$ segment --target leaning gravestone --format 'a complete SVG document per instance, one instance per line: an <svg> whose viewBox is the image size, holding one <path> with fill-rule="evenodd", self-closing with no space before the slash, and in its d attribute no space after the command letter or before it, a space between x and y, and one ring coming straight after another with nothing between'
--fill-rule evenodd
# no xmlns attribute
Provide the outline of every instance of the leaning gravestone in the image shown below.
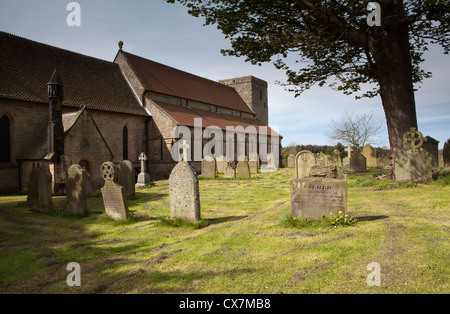
<svg viewBox="0 0 450 314"><path fill-rule="evenodd" d="M123 187L117 184L117 174L115 170L114 164L111 162L104 162L101 167L101 175L105 181L105 185L101 190L105 209L105 213L110 217L115 220L126 220L128 217L128 209L126 195Z"/></svg>
<svg viewBox="0 0 450 314"><path fill-rule="evenodd" d="M169 177L170 214L172 218L179 218L187 221L194 222L200 220L200 209L199 186L198 179L192 167L187 162L181 161L173 169Z"/></svg>
<svg viewBox="0 0 450 314"><path fill-rule="evenodd" d="M294 178L290 180L290 201L291 207L290 212L292 217L299 219L310 219L317 220L324 216L328 218L333 218L337 216L343 216L346 214L347 200L347 176L341 172L339 168L334 165L325 166L316 165L311 167L309 174L302 178Z"/></svg>
<svg viewBox="0 0 450 314"><path fill-rule="evenodd" d="M215 178L216 176L216 162L214 158L210 156L206 156L202 159L201 168L201 173L203 177L210 178Z"/></svg>
<svg viewBox="0 0 450 314"><path fill-rule="evenodd" d="M251 176L249 166L247 162L245 161L239 161L236 168L236 178L250 178Z"/></svg>
<svg viewBox="0 0 450 314"><path fill-rule="evenodd" d="M395 160L395 177L398 182L427 182L432 180L432 157L426 150L422 148L423 142L423 135L414 128L410 128L410 131L406 132L403 138L403 144L404 148L398 155Z"/></svg>
<svg viewBox="0 0 450 314"><path fill-rule="evenodd" d="M251 152L249 156L249 162L248 162L251 174L257 174L260 165L259 162L259 156L257 152Z"/></svg>
<svg viewBox="0 0 450 314"><path fill-rule="evenodd" d="M124 160L120 162L118 174L118 184L124 188L124 191L127 196L134 196L135 194L135 176L133 164L128 160Z"/></svg>
<svg viewBox="0 0 450 314"><path fill-rule="evenodd" d="M354 170L355 171L363 172L367 171L366 164L366 159L360 151L356 151L355 153L351 155L350 160L350 169Z"/></svg>
<svg viewBox="0 0 450 314"><path fill-rule="evenodd" d="M227 163L224 169L224 177L227 178L236 178L236 173L234 168L232 167L231 162L227 162Z"/></svg>
<svg viewBox="0 0 450 314"><path fill-rule="evenodd" d="M66 185L67 199L66 212L71 215L84 215L88 213L87 204L87 174L86 170L82 168L79 164L75 164L70 166L67 173L67 187Z"/></svg>
<svg viewBox="0 0 450 314"><path fill-rule="evenodd" d="M315 155L311 152L307 150L303 150L298 153L297 154L295 158L296 178L301 178L308 175L312 166L316 165L316 160Z"/></svg>
<svg viewBox="0 0 450 314"><path fill-rule="evenodd" d="M40 167L39 176L38 200L38 210L42 212L47 212L53 208L52 197L52 175L50 171L47 163L43 163Z"/></svg>
<svg viewBox="0 0 450 314"><path fill-rule="evenodd" d="M39 182L40 166L33 163L32 165L32 169L29 176L28 191L27 202L30 204L38 204L39 198Z"/></svg>
<svg viewBox="0 0 450 314"><path fill-rule="evenodd" d="M290 154L287 159L287 166L288 168L292 168L295 167L295 156L291 154Z"/></svg>
<svg viewBox="0 0 450 314"><path fill-rule="evenodd" d="M369 167L377 167L378 165L377 158L377 154L375 149L369 144L366 144L362 150L362 154L366 159L366 166Z"/></svg>

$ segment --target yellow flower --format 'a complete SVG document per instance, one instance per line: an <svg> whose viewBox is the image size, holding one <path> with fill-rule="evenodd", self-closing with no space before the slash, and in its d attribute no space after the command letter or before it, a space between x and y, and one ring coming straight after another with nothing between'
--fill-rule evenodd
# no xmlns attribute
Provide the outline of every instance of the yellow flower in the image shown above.
<svg viewBox="0 0 450 314"><path fill-rule="evenodd" d="M345 217L348 217L348 215L345 215Z"/></svg>
<svg viewBox="0 0 450 314"><path fill-rule="evenodd" d="M339 214L342 214L342 211L339 211Z"/></svg>
<svg viewBox="0 0 450 314"><path fill-rule="evenodd" d="M330 215L332 215L332 212L330 212Z"/></svg>
<svg viewBox="0 0 450 314"><path fill-rule="evenodd" d="M293 220L296 220L296 217L294 217Z"/></svg>

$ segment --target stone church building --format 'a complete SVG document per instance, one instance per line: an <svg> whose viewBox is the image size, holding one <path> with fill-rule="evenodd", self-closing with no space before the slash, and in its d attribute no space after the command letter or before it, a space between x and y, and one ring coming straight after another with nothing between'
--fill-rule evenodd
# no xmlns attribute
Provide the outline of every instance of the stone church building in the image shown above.
<svg viewBox="0 0 450 314"><path fill-rule="evenodd" d="M167 178L176 163L171 154L173 146L180 139L172 133L176 127L182 126L192 130L191 148L195 146L194 130L195 122L201 118L203 128L214 126L225 132L227 127L254 127L258 136L254 137L247 133L244 138L245 155L249 154L252 147L267 149L267 153L273 151L279 161L281 145L281 136L268 127L268 111L267 82L250 76L216 82L125 52L119 42L119 50L113 62L98 59L33 41L0 31L0 193L16 192L27 188L29 175L33 164L48 163L52 174L55 194L64 194L67 169L71 164L79 164L86 169L94 186L99 187L103 184L99 168L104 161L111 161L117 164L122 160L131 160L138 174L140 170L139 155L144 151L148 157L147 168L152 180ZM191 158L191 163L195 170L200 171L200 161ZM249 138L256 138L258 142L253 144ZM224 142L224 151L237 149L226 147ZM201 147L207 144L208 140L202 140ZM188 153L193 156L195 150L191 149Z"/></svg>

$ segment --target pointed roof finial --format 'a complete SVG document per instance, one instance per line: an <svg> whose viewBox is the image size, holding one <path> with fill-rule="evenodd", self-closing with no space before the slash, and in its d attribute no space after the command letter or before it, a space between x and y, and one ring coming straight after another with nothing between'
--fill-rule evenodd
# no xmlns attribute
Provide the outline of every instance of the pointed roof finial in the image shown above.
<svg viewBox="0 0 450 314"><path fill-rule="evenodd" d="M46 84L51 85L63 85L62 81L59 75L58 74L56 69L54 70L49 82Z"/></svg>
<svg viewBox="0 0 450 314"><path fill-rule="evenodd" d="M118 45L120 50L122 50L123 45L123 41L119 41Z"/></svg>

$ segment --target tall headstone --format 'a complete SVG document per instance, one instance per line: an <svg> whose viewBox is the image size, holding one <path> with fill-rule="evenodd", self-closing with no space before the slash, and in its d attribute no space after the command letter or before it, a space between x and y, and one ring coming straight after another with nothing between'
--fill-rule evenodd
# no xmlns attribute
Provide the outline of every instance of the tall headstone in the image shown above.
<svg viewBox="0 0 450 314"><path fill-rule="evenodd" d="M125 194L128 196L134 196L135 194L135 184L136 186L135 178L135 174L133 164L128 160L124 160L120 162L118 174L118 184L122 186L124 189Z"/></svg>
<svg viewBox="0 0 450 314"><path fill-rule="evenodd" d="M143 186L147 185L151 183L151 181L149 173L147 173L146 168L146 162L148 159L148 158L143 151L139 157L139 161L141 162L141 170L138 176L136 186Z"/></svg>
<svg viewBox="0 0 450 314"><path fill-rule="evenodd" d="M350 169L351 169L355 171L363 172L367 171L366 163L366 159L359 150L350 156Z"/></svg>
<svg viewBox="0 0 450 314"><path fill-rule="evenodd" d="M377 153L375 149L369 144L366 144L362 150L362 154L366 159L366 166L369 167L376 167L378 166L377 157Z"/></svg>
<svg viewBox="0 0 450 314"><path fill-rule="evenodd" d="M67 172L67 183L66 187L67 199L66 212L71 215L84 215L88 213L87 204L87 174L86 170L82 168L79 164L75 164L70 166Z"/></svg>
<svg viewBox="0 0 450 314"><path fill-rule="evenodd" d="M291 154L290 154L287 159L287 167L291 168L295 167L295 156Z"/></svg>
<svg viewBox="0 0 450 314"><path fill-rule="evenodd" d="M39 198L39 182L40 166L33 163L32 165L32 169L29 176L28 191L27 202L30 204L38 204Z"/></svg>
<svg viewBox="0 0 450 314"><path fill-rule="evenodd" d="M210 178L215 178L216 176L216 161L213 157L209 156L205 156L202 160L201 167L201 173L203 177Z"/></svg>
<svg viewBox="0 0 450 314"><path fill-rule="evenodd" d="M40 167L39 175L38 202L38 210L42 212L47 212L53 208L52 197L52 175L50 171L47 163L43 163Z"/></svg>
<svg viewBox="0 0 450 314"><path fill-rule="evenodd" d="M236 168L236 178L250 178L251 176L249 166L247 162L245 161L239 161Z"/></svg>
<svg viewBox="0 0 450 314"><path fill-rule="evenodd" d="M439 156L438 147L439 141L429 136L425 136L427 137L424 137L423 148L431 155L432 159L432 166L434 167L438 167L439 165Z"/></svg>
<svg viewBox="0 0 450 314"><path fill-rule="evenodd" d="M194 222L200 220L200 209L199 186L198 179L192 167L186 162L181 161L173 169L169 177L170 214L172 218L179 218L187 221Z"/></svg>
<svg viewBox="0 0 450 314"><path fill-rule="evenodd" d="M127 200L125 192L123 187L117 184L117 173L114 166L113 162L104 162L101 167L101 174L105 182L104 186L101 190L105 209L105 213L110 217L115 220L126 220L129 214L128 211Z"/></svg>
<svg viewBox="0 0 450 314"><path fill-rule="evenodd" d="M320 219L324 216L327 218L333 218L337 216L345 216L347 207L347 179L346 175L342 173L340 169L334 165L324 166L316 165L311 167L310 174L302 178L294 178L290 180L290 199L291 209L290 207L291 216L300 219L310 219L315 220Z"/></svg>
<svg viewBox="0 0 450 314"><path fill-rule="evenodd" d="M311 152L307 150L303 150L298 153L295 157L296 178L302 178L305 176L309 175L310 170L312 166L316 165L316 160L315 155Z"/></svg>
<svg viewBox="0 0 450 314"><path fill-rule="evenodd" d="M422 147L424 139L422 134L414 128L410 128L410 131L406 132L403 138L403 150L398 155L395 160L395 177L398 182L427 182L432 180L432 156Z"/></svg>
<svg viewBox="0 0 450 314"><path fill-rule="evenodd" d="M249 156L249 162L248 162L251 174L257 174L260 166L259 158L259 154L256 152L251 152Z"/></svg>
<svg viewBox="0 0 450 314"><path fill-rule="evenodd" d="M353 150L351 146L349 145L344 149L347 153L347 157L344 157L343 160L343 167L346 168L350 168L350 160Z"/></svg>
<svg viewBox="0 0 450 314"><path fill-rule="evenodd" d="M225 167L227 163L226 158L224 155L220 155L222 156L218 156L214 159L216 159L216 164L217 172L222 173L226 172L225 171Z"/></svg>

